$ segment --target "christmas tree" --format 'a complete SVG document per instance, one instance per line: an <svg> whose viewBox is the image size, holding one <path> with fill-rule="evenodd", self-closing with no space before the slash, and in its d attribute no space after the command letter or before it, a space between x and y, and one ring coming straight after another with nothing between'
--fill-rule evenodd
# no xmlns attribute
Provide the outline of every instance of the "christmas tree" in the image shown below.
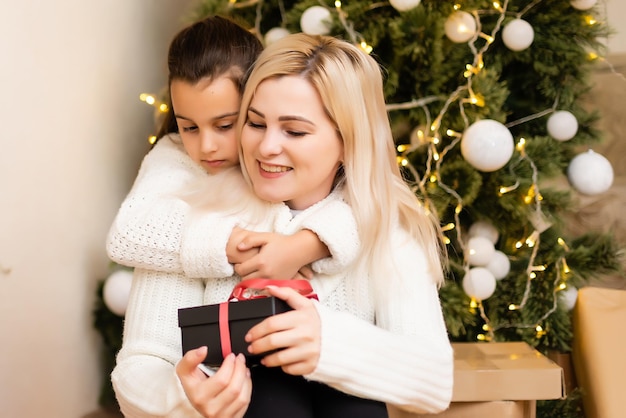
<svg viewBox="0 0 626 418"><path fill-rule="evenodd" d="M498 1L392 0L388 2L296 0L201 0L192 19L214 14L229 16L252 30L267 44L290 32L328 34L352 41L378 60L385 72L385 93L398 151L398 162L416 193L442 219L450 256L450 275L440 293L450 337L455 341L524 341L542 351L570 352L573 337L570 311L577 290L598 276L620 270L619 246L611 236L591 231L579 236L568 236L567 215L575 209L575 194L601 194L611 186L613 173L609 161L591 148L604 138L594 126L600 115L585 109L581 101L590 88L590 70L607 53L601 40L611 31L600 19L596 0L534 0ZM539 410L540 416L581 416L577 403L559 401Z"/></svg>
<svg viewBox="0 0 626 418"><path fill-rule="evenodd" d="M418 196L440 217L448 244L450 269L447 282L440 291L447 326L452 341L524 341L543 352L570 353L573 334L570 311L578 289L599 276L620 270L619 246L612 236L592 231L574 236L568 233L568 214L575 210L576 194L601 194L611 186L613 172L606 158L591 149L604 138L594 126L600 116L584 108L584 98L591 88L590 74L595 62L607 54L602 41L611 31L602 21L596 0L530 0L500 1L392 0L388 2L297 0L199 0L189 21L213 14L228 16L254 32L266 45L290 32L332 35L351 41L378 60L385 72L385 93L398 151L398 163ZM577 391L563 401L539 402L539 417L582 417ZM112 327L119 334L120 321L107 321L100 302L95 326L104 333ZM120 348L117 340L112 351Z"/></svg>

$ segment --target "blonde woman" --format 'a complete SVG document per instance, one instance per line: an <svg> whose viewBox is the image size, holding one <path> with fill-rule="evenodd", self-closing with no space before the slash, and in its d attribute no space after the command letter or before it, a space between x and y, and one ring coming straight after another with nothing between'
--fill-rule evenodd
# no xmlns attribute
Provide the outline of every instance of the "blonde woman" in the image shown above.
<svg viewBox="0 0 626 418"><path fill-rule="evenodd" d="M437 221L425 211L400 175L383 95L381 70L375 60L351 44L334 38L294 34L270 45L258 59L246 83L239 122L243 171L257 196L269 202L284 202L296 213L309 208L333 193L342 192L354 213L361 243L357 263L341 272L338 284L322 303L309 300L287 288L271 288L270 293L288 302L295 310L268 319L251 329L247 336L251 354L277 350L262 359L268 370L280 370L288 376L303 376L306 382L316 382L353 398L362 398L394 405L407 411L433 413L447 409L452 395L453 357L443 318L437 290L443 279L444 254ZM222 368L215 376L208 379L195 369L206 353L205 347L187 353L178 364L177 373L191 404L205 417L263 417L263 405L291 404L290 395L272 399L276 391L263 391L264 385L255 384L256 369L252 369L252 396L248 389L247 371ZM345 399L338 396L336 404L311 390L309 396L314 407L311 417L332 417ZM357 415L377 417L386 415L379 407ZM219 387L229 387L229 396L213 397Z"/></svg>

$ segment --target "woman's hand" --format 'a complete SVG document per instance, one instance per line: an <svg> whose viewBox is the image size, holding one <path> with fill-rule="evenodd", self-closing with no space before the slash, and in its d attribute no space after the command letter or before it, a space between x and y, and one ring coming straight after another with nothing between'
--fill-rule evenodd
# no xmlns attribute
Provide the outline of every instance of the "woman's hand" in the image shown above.
<svg viewBox="0 0 626 418"><path fill-rule="evenodd" d="M317 366L320 357L321 341L321 321L313 302L300 294L295 290L287 287L267 286L269 294L287 302L295 310L269 317L249 330L245 338L250 345L248 349L251 354L256 354L274 350L281 350L267 355L260 362L267 367L281 367L284 372L293 375L305 375L313 372Z"/></svg>
<svg viewBox="0 0 626 418"><path fill-rule="evenodd" d="M187 396L194 408L206 418L240 418L244 416L250 402L252 387L249 371L245 364L245 357L241 354L236 357L233 353L226 357L218 371L210 379L197 367L206 356L207 347L202 347L197 349L188 351L176 366L176 372Z"/></svg>

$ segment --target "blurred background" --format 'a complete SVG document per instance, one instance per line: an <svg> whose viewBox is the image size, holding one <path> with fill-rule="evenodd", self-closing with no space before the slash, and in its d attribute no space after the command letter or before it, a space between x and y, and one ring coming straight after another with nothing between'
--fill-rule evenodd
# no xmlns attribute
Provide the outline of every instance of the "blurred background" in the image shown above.
<svg viewBox="0 0 626 418"><path fill-rule="evenodd" d="M5 417L81 417L98 408L98 398L101 386L101 338L94 328L92 314L98 282L111 272L104 245L107 231L119 206L132 184L142 158L149 149L148 136L154 132L154 111L139 100L140 93L160 91L166 84L165 59L170 38L187 22L194 4L192 0L146 0L94 2L59 0L52 2L0 0L0 48L1 118L3 131L0 137L0 293L0 404ZM608 61L626 62L626 31L620 23L626 19L626 3L619 0L605 0L608 22L618 32L607 40L609 51ZM625 80L615 77L614 82L624 87Z"/></svg>

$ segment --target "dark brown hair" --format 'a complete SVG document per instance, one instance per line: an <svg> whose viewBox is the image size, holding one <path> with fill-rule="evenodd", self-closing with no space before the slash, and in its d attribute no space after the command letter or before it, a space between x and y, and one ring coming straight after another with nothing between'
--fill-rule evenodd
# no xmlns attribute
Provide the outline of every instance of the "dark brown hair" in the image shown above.
<svg viewBox="0 0 626 418"><path fill-rule="evenodd" d="M169 88L173 80L180 80L194 84L205 78L214 79L224 75L230 77L241 92L243 92L244 76L263 49L261 41L249 31L231 20L218 16L211 16L190 25L179 32L171 42L168 55L168 110L158 132L157 138L178 130L169 92Z"/></svg>

